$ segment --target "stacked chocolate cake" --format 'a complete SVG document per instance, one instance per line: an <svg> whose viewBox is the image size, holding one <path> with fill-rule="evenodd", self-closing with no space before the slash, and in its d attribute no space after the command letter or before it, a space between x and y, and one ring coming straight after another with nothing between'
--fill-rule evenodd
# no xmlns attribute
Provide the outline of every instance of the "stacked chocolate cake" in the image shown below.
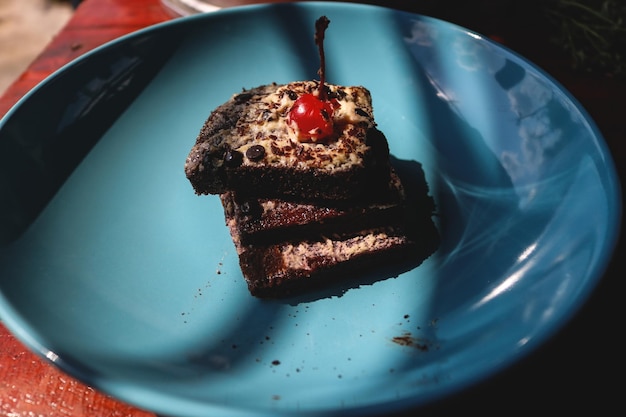
<svg viewBox="0 0 626 417"><path fill-rule="evenodd" d="M279 297L322 286L328 287L349 277L353 278L364 271L414 259L423 259L435 250L437 238L430 217L434 206L415 208L416 199L410 197L391 161L386 138L375 126L370 92L362 87L348 87L305 81L280 85L272 84L242 91L214 110L205 123L186 161L185 172L197 194L218 194L224 207L225 218L238 254L242 272L251 294L260 297ZM303 99L320 101L318 128L310 128L293 114ZM425 221L429 233L418 230Z"/></svg>

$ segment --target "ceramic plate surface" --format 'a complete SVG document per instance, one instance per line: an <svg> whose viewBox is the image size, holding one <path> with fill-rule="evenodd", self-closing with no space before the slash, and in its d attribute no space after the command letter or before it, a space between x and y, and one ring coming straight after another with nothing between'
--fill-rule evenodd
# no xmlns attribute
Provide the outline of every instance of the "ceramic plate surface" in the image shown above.
<svg viewBox="0 0 626 417"><path fill-rule="evenodd" d="M315 3L294 5L254 6L176 20L121 38L90 53L54 74L21 100L0 123L0 316L4 324L32 349L85 382L130 403L164 414L182 417L323 414L361 415L420 405L483 380L532 351L563 325L586 299L600 277L615 247L621 206L618 181L606 146L588 115L572 97L542 71L515 54L471 31L431 18L363 5ZM442 239L437 252L412 270L349 289L342 295L263 301L248 295L217 196L196 196L183 173L184 160L209 112L236 92L262 84L317 78L318 56L313 40L313 22L324 13L332 21L326 35L327 76L330 83L367 86L372 93L378 126L387 135L394 158L420 164L437 207L436 223Z"/></svg>

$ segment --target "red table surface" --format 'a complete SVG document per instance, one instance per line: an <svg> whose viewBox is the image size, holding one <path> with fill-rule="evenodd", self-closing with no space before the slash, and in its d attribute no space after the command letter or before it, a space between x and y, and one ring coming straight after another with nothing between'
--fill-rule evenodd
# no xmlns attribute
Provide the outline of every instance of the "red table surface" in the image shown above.
<svg viewBox="0 0 626 417"><path fill-rule="evenodd" d="M620 325L618 319L624 315L619 306L621 269L623 241L619 242L616 255L598 288L584 307L563 330L541 349L505 372L461 393L419 410L409 410L402 415L439 415L458 410L465 412L474 411L493 416L507 410L535 412L553 410L561 412L593 410L595 414L619 406L618 383L610 383L612 373L618 373L623 363L618 341ZM156 415L123 403L87 386L62 372L24 347L0 322L0 416L127 417L147 417ZM156 0L84 0L77 9L69 22L0 98L0 116L4 115L22 96L57 69L86 52L106 42L140 29L175 17ZM541 48L542 43L537 34L511 32L509 26L498 19L499 8L490 8L475 20L456 15L458 23L484 34L496 36L510 47L536 63L554 77L578 99L595 120L608 144L622 179L625 155L626 109L623 103L626 91L626 81L605 76L580 74L572 71L567 61L550 49ZM366 1L452 20L455 14L434 15L431 1ZM230 3L246 3L246 0L237 0ZM215 0L223 5L229 0Z"/></svg>

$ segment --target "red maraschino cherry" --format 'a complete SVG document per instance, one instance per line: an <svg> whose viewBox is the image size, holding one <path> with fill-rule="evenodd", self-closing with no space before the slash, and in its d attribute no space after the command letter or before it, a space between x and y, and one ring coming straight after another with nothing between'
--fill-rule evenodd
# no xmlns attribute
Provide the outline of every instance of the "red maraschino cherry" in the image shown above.
<svg viewBox="0 0 626 417"><path fill-rule="evenodd" d="M323 101L313 94L303 94L295 102L289 114L290 123L297 125L299 133L302 138L309 138L314 141L325 138L333 133L333 122L332 117L334 109L330 101Z"/></svg>
<svg viewBox="0 0 626 417"><path fill-rule="evenodd" d="M295 102L289 114L289 123L293 126L297 127L298 136L299 140L304 141L309 140L315 142L323 140L331 135L334 131L333 120L333 113L338 104L336 100L328 100L326 93L325 82L325 57L323 45L325 31L330 22L326 16L322 16L315 23L315 42L318 47L320 58L320 70L319 68L320 81L317 95L313 93L307 93L300 96Z"/></svg>

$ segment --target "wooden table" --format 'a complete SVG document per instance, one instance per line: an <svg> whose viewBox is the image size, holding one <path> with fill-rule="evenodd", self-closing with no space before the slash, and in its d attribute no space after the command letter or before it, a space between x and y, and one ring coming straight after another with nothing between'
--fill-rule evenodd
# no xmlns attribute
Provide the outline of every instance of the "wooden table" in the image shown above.
<svg viewBox="0 0 626 417"><path fill-rule="evenodd" d="M593 411L596 415L608 414L602 411L622 408L620 402L621 367L624 357L618 338L622 331L622 296L620 284L623 256L615 256L598 288L584 307L562 331L542 348L506 371L459 394L419 410L420 415L438 415L456 412L479 412L483 415L495 415L512 411L545 414L552 411L562 415L574 412ZM481 2L492 6L468 15L464 10L435 10L430 2L389 1L378 1L389 6L444 18L484 34L497 36L511 47L547 70L581 102L598 124L613 154L620 176L624 178L626 130L626 108L623 103L626 91L625 81L595 75L583 75L573 72L566 61L552 50L543 48L540 35L502 19L503 10L495 6L497 2ZM137 409L104 395L64 374L29 351L0 324L0 416L91 417L155 417L152 413ZM47 76L68 62L105 42L134 31L175 17L156 0L86 0L77 9L72 19L0 99L0 116L4 115L22 96ZM623 238L616 251L623 253ZM405 415L411 415L417 410L409 410Z"/></svg>

